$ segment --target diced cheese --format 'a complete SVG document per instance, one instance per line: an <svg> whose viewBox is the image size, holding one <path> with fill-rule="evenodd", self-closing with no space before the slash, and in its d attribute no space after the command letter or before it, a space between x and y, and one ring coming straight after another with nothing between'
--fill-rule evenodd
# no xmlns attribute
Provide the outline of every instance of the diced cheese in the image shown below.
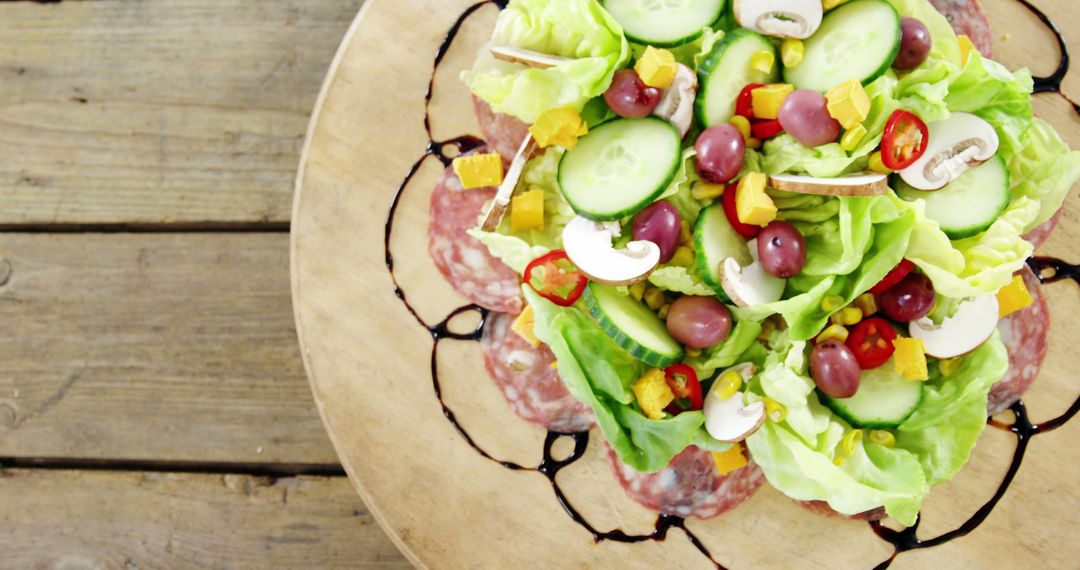
<svg viewBox="0 0 1080 570"><path fill-rule="evenodd" d="M635 70L646 85L659 89L667 89L674 81L678 67L678 65L672 52L648 46L643 54L635 65Z"/></svg>
<svg viewBox="0 0 1080 570"><path fill-rule="evenodd" d="M726 475L734 471L747 466L749 462L743 452L740 444L733 444L730 449L724 452L711 452L718 472L722 475Z"/></svg>
<svg viewBox="0 0 1080 570"><path fill-rule="evenodd" d="M847 152L853 152L864 139L868 133L866 128L861 123L853 128L847 130L841 139L841 148Z"/></svg>
<svg viewBox="0 0 1080 570"><path fill-rule="evenodd" d="M770 50L762 50L755 53L751 56L751 67L753 70L767 75L772 73L775 63L776 58L774 52Z"/></svg>
<svg viewBox="0 0 1080 570"><path fill-rule="evenodd" d="M534 329L535 323L535 316L533 312L532 307L527 305L520 315L513 321L511 330L531 344L534 348L538 348L541 343L535 335Z"/></svg>
<svg viewBox="0 0 1080 570"><path fill-rule="evenodd" d="M774 120L778 118L780 108L785 100L794 90L794 86L789 84L774 84L755 89L751 92L752 100L752 109L755 117L759 119L768 120Z"/></svg>
<svg viewBox="0 0 1080 570"><path fill-rule="evenodd" d="M852 129L864 122L870 113L871 102L869 97L859 80L853 79L835 87L826 94L828 113L834 118L846 129Z"/></svg>
<svg viewBox="0 0 1080 570"><path fill-rule="evenodd" d="M543 231L544 227L544 190L540 188L535 188L514 197L511 206L511 231L520 232L535 229Z"/></svg>
<svg viewBox="0 0 1080 570"><path fill-rule="evenodd" d="M997 294L997 298L999 306L999 317L1003 318L1013 313L1023 309L1029 306L1033 303L1033 299L1028 290L1021 276L1015 276L1010 284L1002 288Z"/></svg>
<svg viewBox="0 0 1080 570"><path fill-rule="evenodd" d="M502 157L494 152L487 154L477 154L455 158L452 164L454 172L460 180L463 188L470 189L499 186L502 182L504 177Z"/></svg>
<svg viewBox="0 0 1080 570"><path fill-rule="evenodd" d="M969 37L963 33L957 36L961 52L961 57L962 65L966 65L972 51L978 51Z"/></svg>
<svg viewBox="0 0 1080 570"><path fill-rule="evenodd" d="M549 110L543 113L529 129L538 145L542 148L547 148L553 146L559 146L571 151L576 145L579 137L588 133L588 126L582 119L577 111L570 107L563 107Z"/></svg>
<svg viewBox="0 0 1080 570"><path fill-rule="evenodd" d="M805 46L802 40L788 37L784 39L781 44L781 60L786 68L793 68L798 66L803 61L805 54Z"/></svg>
<svg viewBox="0 0 1080 570"><path fill-rule="evenodd" d="M917 338L898 337L893 340L895 351L893 356L896 372L902 374L906 379L914 381L925 381L929 379L925 349L923 339Z"/></svg>
<svg viewBox="0 0 1080 570"><path fill-rule="evenodd" d="M764 173L751 172L744 176L738 185L736 192L736 206L738 218L742 223L751 225L766 226L776 218L777 208L769 195L765 192L767 177Z"/></svg>
<svg viewBox="0 0 1080 570"><path fill-rule="evenodd" d="M633 385L632 390L638 403L646 417L655 420L664 418L664 409L675 400L675 396L671 389L668 385L663 371L658 369L651 369Z"/></svg>

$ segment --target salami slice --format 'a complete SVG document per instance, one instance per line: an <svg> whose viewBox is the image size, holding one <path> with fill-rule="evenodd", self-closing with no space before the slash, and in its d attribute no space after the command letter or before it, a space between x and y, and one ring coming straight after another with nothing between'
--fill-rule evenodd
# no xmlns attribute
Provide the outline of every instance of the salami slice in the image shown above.
<svg viewBox="0 0 1080 570"><path fill-rule="evenodd" d="M486 188L463 190L460 181L449 167L439 180L432 194L429 211L429 252L436 266L457 291L478 305L494 311L519 313L523 307L517 274L489 252L483 244L467 234L468 230L475 227L486 203L494 197L496 188Z"/></svg>
<svg viewBox="0 0 1080 570"><path fill-rule="evenodd" d="M502 156L508 160L513 159L529 131L529 126L516 118L509 115L495 113L487 103L481 99L474 96L473 99L476 116L482 133L490 146Z"/></svg>
<svg viewBox="0 0 1080 570"><path fill-rule="evenodd" d="M992 387L988 399L988 412L992 415L1007 408L1020 399L1037 377L1048 348L1048 336L1050 325L1050 314L1047 301L1041 289L1041 285L1034 273L1026 267L1022 273L1026 285L1034 300L1031 306L1012 314L1001 320L998 327L1009 356L1009 367L1004 378Z"/></svg>
<svg viewBox="0 0 1080 570"><path fill-rule="evenodd" d="M542 345L537 349L510 328L516 317L505 313L493 313L488 316L481 341L484 355L485 366L515 413L525 420L542 425L550 430L563 433L570 433L588 430L594 423L594 416L591 410L572 396L567 390L553 365L555 358L549 348Z"/></svg>
<svg viewBox="0 0 1080 570"><path fill-rule="evenodd" d="M685 517L691 516L702 519L712 518L737 506L752 496L765 480L762 470L751 460L748 465L725 476L717 471L715 462L711 454L695 446L690 446L672 459L669 465L656 473L641 473L623 463L612 449L608 447L609 460L617 478L628 495L643 506L661 513Z"/></svg>
<svg viewBox="0 0 1080 570"><path fill-rule="evenodd" d="M1063 210L1059 210L1052 218L1043 224L1033 229L1023 237L1037 249L1045 243L1061 221L1063 214Z"/></svg>
<svg viewBox="0 0 1080 570"><path fill-rule="evenodd" d="M810 511L820 515L836 518L859 521L878 521L882 520L887 516L883 507L881 507L853 515L844 515L835 511L826 501L815 500L811 501L795 501L796 503Z"/></svg>
<svg viewBox="0 0 1080 570"><path fill-rule="evenodd" d="M930 0L931 4L948 19L957 34L963 34L968 36L976 48L984 57L991 57L993 41L991 26L990 22L979 0Z"/></svg>

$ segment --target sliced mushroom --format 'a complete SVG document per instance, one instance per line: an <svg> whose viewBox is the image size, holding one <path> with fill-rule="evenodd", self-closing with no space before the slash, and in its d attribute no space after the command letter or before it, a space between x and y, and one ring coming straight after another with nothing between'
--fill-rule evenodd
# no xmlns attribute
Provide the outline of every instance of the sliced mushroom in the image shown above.
<svg viewBox="0 0 1080 570"><path fill-rule="evenodd" d="M874 196L884 194L888 188L888 175L868 172L859 174L834 178L821 178L799 175L777 175L769 177L769 186L779 190L797 193L827 196L853 196L857 197Z"/></svg>
<svg viewBox="0 0 1080 570"><path fill-rule="evenodd" d="M941 325L936 325L928 318L922 318L910 324L910 336L924 341L926 354L941 359L958 357L973 351L985 342L993 333L999 323L999 305L995 295L983 295L969 299L961 304L956 313L951 317L944 320Z"/></svg>
<svg viewBox="0 0 1080 570"><path fill-rule="evenodd" d="M526 164L536 148L536 144L530 132L524 139L493 199L484 213L482 227L483 231L492 232L496 230L501 223L513 195L523 174Z"/></svg>
<svg viewBox="0 0 1080 570"><path fill-rule="evenodd" d="M999 138L993 127L986 121L972 114L955 112L946 120L932 123L928 126L929 138L925 154L913 164L899 173L908 185L919 190L929 191L938 190L959 177L967 170L988 160L995 155L999 147Z"/></svg>
<svg viewBox="0 0 1080 570"><path fill-rule="evenodd" d="M496 59L507 62L520 64L539 69L548 69L574 60L568 58L546 54L530 50L509 46L491 46L490 51Z"/></svg>
<svg viewBox="0 0 1080 570"><path fill-rule="evenodd" d="M780 279L765 271L759 260L757 246L757 239L748 242L748 246L753 262L749 265L742 268L735 258L726 258L720 268L722 287L732 302L739 307L748 307L775 302L781 300L786 284L786 280Z"/></svg>
<svg viewBox="0 0 1080 570"><path fill-rule="evenodd" d="M613 239L620 236L621 228L618 222L596 222L577 215L564 229L562 236L564 249L570 259L578 269L592 280L605 285L618 286L631 285L645 280L659 265L661 252L659 246L649 241L633 241L627 244L626 249L616 250L613 246Z"/></svg>
<svg viewBox="0 0 1080 570"><path fill-rule="evenodd" d="M766 414L763 402L756 402L748 405L744 404L743 392L736 392L734 396L725 400L720 398L718 387L721 383L716 381L704 400L703 410L706 430L712 437L722 442L736 443L745 439L759 429L764 422ZM748 382L757 371L752 363L742 363L722 372L721 377L729 371L737 372L742 377L744 382Z"/></svg>
<svg viewBox="0 0 1080 570"><path fill-rule="evenodd" d="M740 25L770 36L806 39L815 33L821 25L824 11L821 3L813 0L734 0L733 11Z"/></svg>
<svg viewBox="0 0 1080 570"><path fill-rule="evenodd" d="M697 74L687 66L679 64L674 81L669 88L664 91L660 102L652 113L654 115L668 121L673 124L683 137L688 133L692 124L696 97L698 88L698 81Z"/></svg>

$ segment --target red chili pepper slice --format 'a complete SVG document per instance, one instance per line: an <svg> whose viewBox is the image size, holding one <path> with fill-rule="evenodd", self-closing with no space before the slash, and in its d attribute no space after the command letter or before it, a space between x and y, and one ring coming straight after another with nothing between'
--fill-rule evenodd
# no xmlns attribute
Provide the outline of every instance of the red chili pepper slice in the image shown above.
<svg viewBox="0 0 1080 570"><path fill-rule="evenodd" d="M738 217L736 201L737 184L731 184L725 188L722 198L722 202L725 213L730 224L735 231L744 238L751 239L756 238L763 228L759 226L742 223Z"/></svg>
<svg viewBox="0 0 1080 570"><path fill-rule="evenodd" d="M692 367L684 364L677 364L664 369L666 382L677 398L664 410L670 414L677 415L685 411L694 411L703 409L703 398L702 387L695 371Z"/></svg>
<svg viewBox="0 0 1080 570"><path fill-rule="evenodd" d="M904 279L915 268L915 264L905 258L893 269L876 285L869 292L875 295L879 295L887 291Z"/></svg>
<svg viewBox="0 0 1080 570"><path fill-rule="evenodd" d="M750 119L754 118L752 107L752 91L760 87L764 87L764 84L753 83L746 86L739 94L736 101L736 109L735 114Z"/></svg>
<svg viewBox="0 0 1080 570"><path fill-rule="evenodd" d="M779 120L759 120L751 122L751 130L753 137L762 140L766 140L775 137L784 132L784 130Z"/></svg>
<svg viewBox="0 0 1080 570"><path fill-rule="evenodd" d="M877 368L885 364L892 356L895 350L893 341L898 336L889 323L882 318L871 318L858 323L847 339L846 344L853 353L862 370L868 370Z"/></svg>
<svg viewBox="0 0 1080 570"><path fill-rule="evenodd" d="M929 140L928 126L917 116L907 111L897 110L890 117L885 126L882 142L882 161L885 167L895 171L904 170L922 157L926 151Z"/></svg>
<svg viewBox="0 0 1080 570"><path fill-rule="evenodd" d="M528 265L524 273L523 279L535 292L557 305L565 307L571 306L581 297L588 282L588 278L572 263L564 250L555 250L534 260Z"/></svg>

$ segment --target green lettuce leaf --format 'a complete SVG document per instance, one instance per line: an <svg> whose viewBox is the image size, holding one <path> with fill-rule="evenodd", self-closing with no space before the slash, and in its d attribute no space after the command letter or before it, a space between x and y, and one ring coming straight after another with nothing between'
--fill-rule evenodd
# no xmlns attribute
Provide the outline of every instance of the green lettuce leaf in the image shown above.
<svg viewBox="0 0 1080 570"><path fill-rule="evenodd" d="M658 268L649 276L648 281L657 288L689 295L708 296L715 296L715 292L703 283L695 268L689 268L670 265Z"/></svg>
<svg viewBox="0 0 1080 570"><path fill-rule="evenodd" d="M603 94L609 86L615 72L630 60L630 47L620 26L596 0L513 0L499 15L491 41L493 45L511 46L569 58L573 60L548 69L536 69L497 60L484 50L472 69L463 73L462 78L474 94L487 102L495 112L512 115L531 125L544 111L569 105L580 113L588 101Z"/></svg>
<svg viewBox="0 0 1080 570"><path fill-rule="evenodd" d="M918 19L926 25L931 35L932 45L929 59L946 61L956 67L960 67L961 53L956 34L948 20L927 0L888 0L902 17L912 17Z"/></svg>
<svg viewBox="0 0 1080 570"><path fill-rule="evenodd" d="M1028 133L1026 144L1007 162L1013 184L1012 193L1014 200L1024 197L1039 201L1039 213L1026 229L1027 231L1049 220L1061 207L1070 189L1080 178L1080 152L1070 150L1051 126L1040 119L1035 119L1031 129Z"/></svg>
<svg viewBox="0 0 1080 570"><path fill-rule="evenodd" d="M762 329L762 325L758 322L747 320L741 320L736 322L727 339L721 343L702 352L700 356L689 358L684 361L694 368L701 380L711 377L719 369L730 367L737 363L750 361L754 359L747 357L747 351L758 345L756 341Z"/></svg>

